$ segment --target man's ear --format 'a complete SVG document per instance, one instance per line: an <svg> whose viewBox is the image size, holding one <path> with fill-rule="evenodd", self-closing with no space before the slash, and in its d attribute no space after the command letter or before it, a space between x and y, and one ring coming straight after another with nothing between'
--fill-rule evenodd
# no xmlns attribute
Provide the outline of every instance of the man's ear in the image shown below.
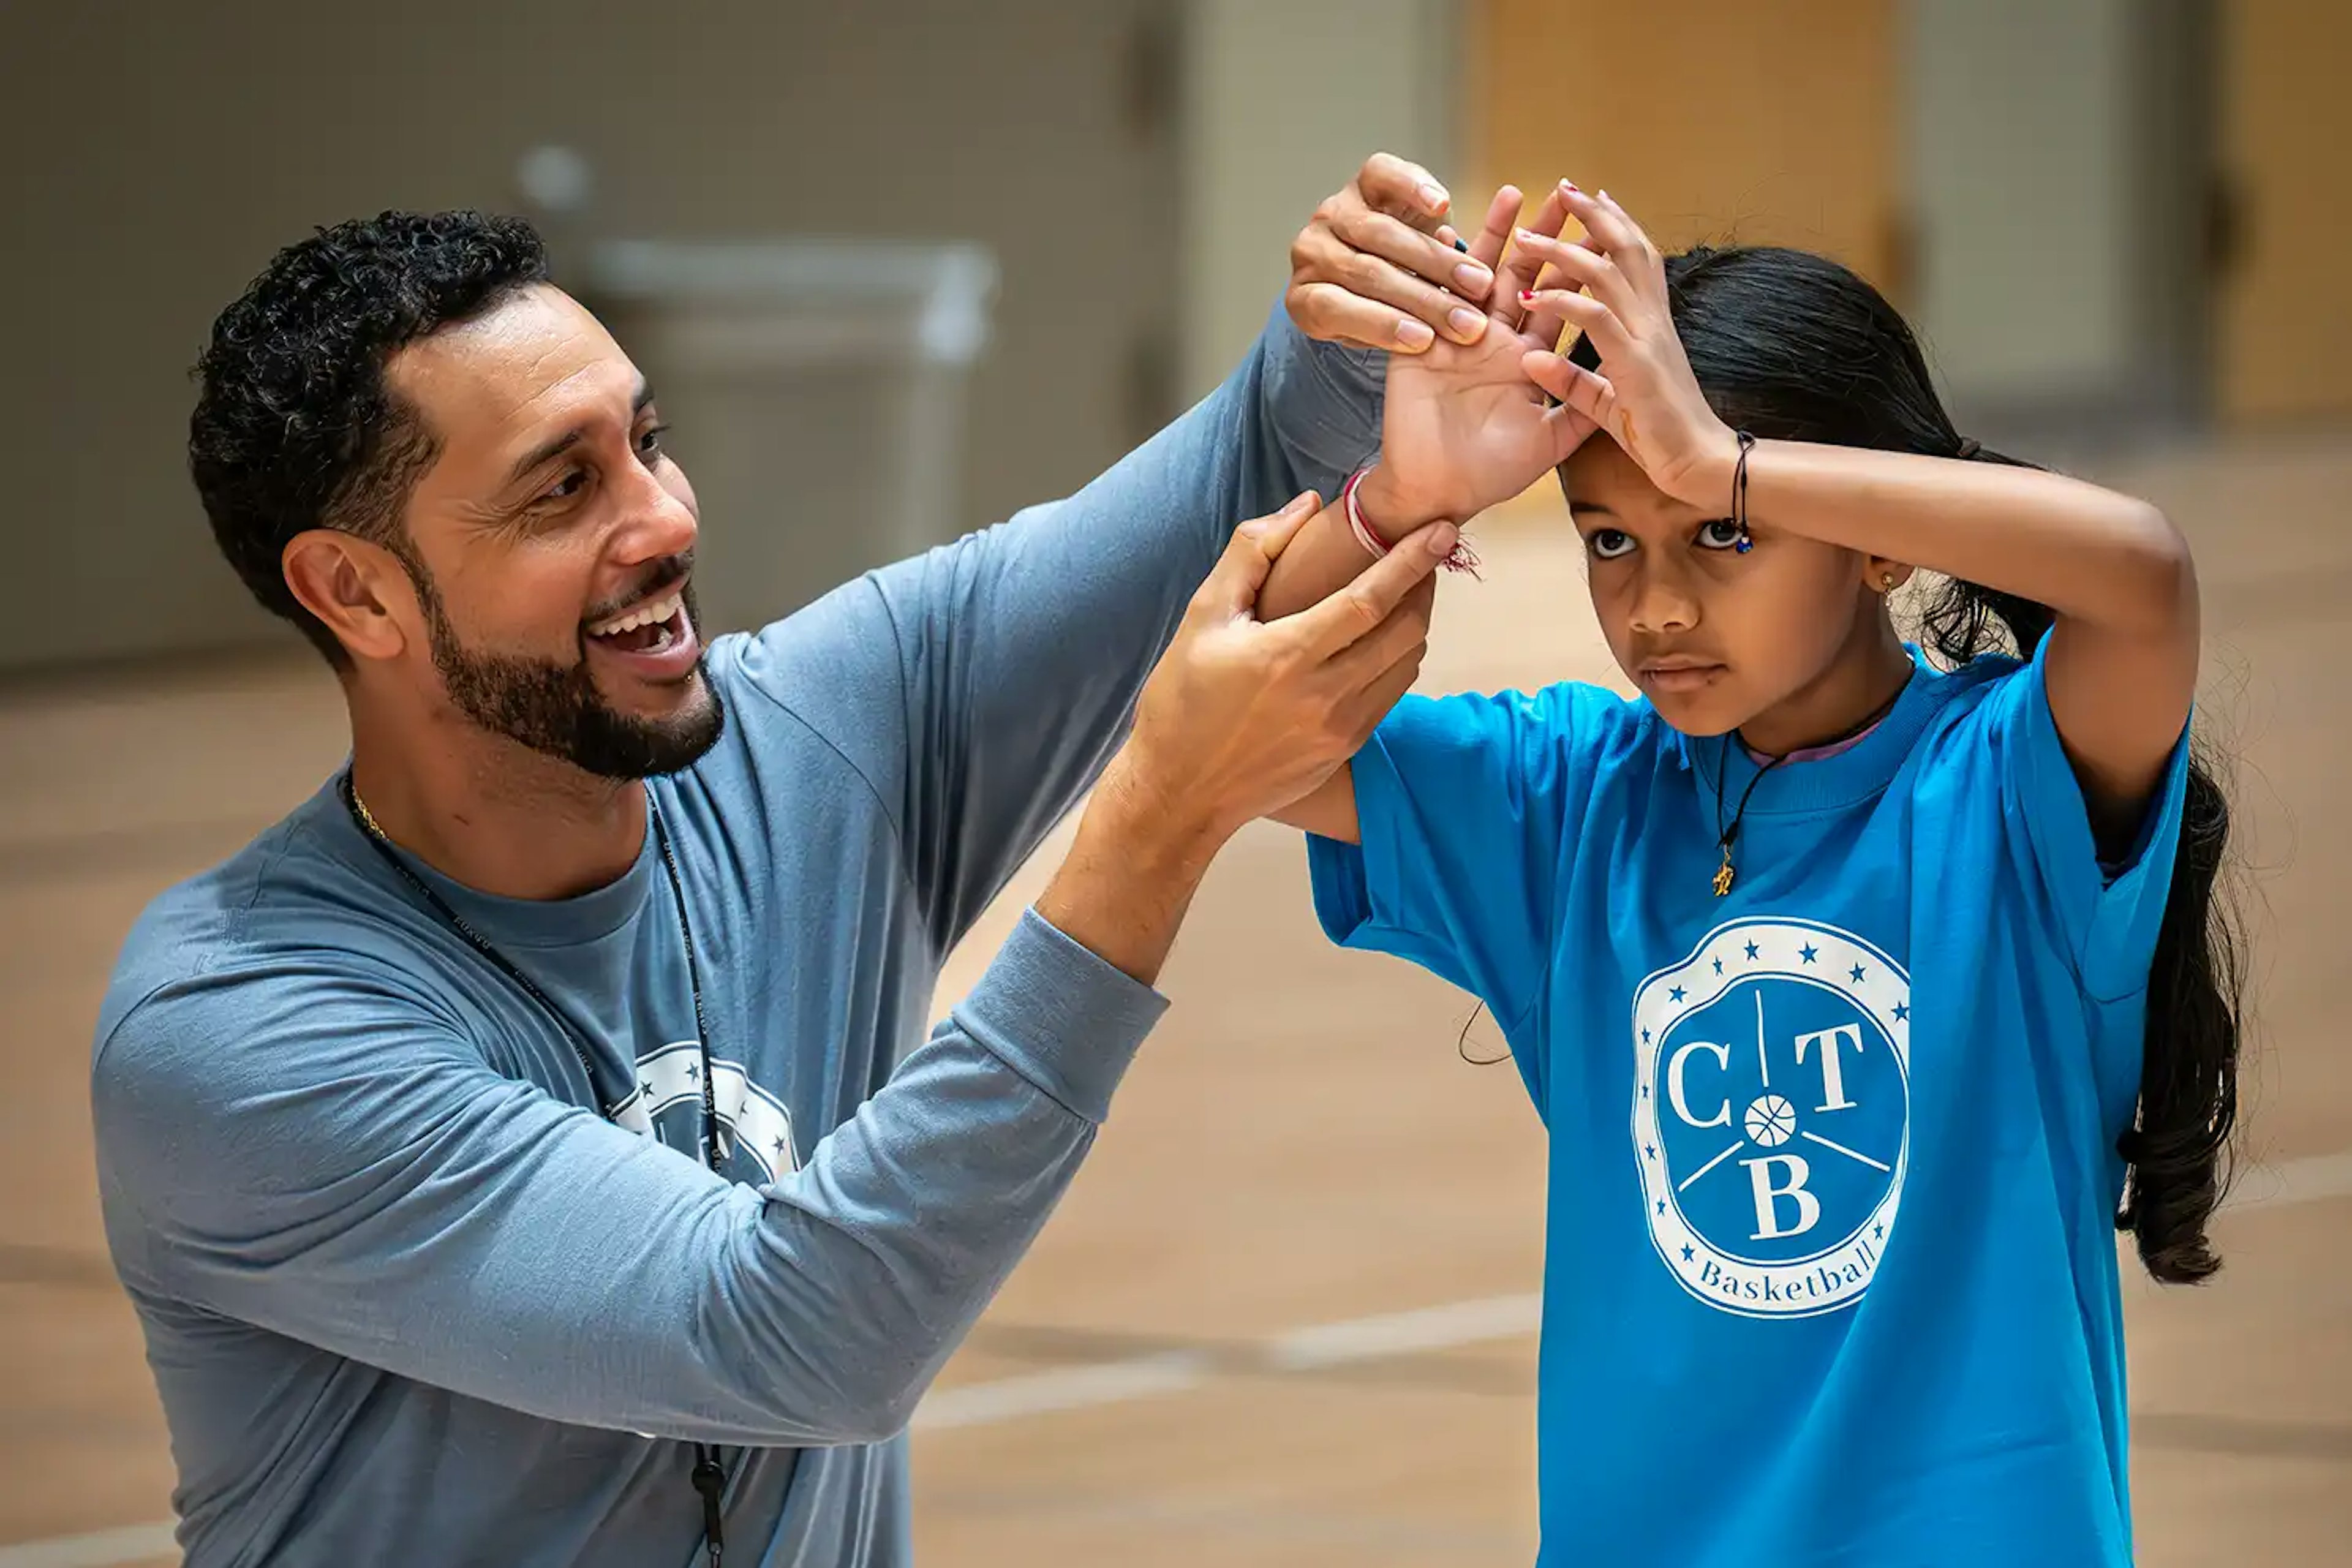
<svg viewBox="0 0 2352 1568"><path fill-rule="evenodd" d="M397 658L406 648L409 634L397 612L404 605L413 614L416 597L406 573L388 550L352 534L333 529L312 529L294 536L281 552L281 570L289 590L305 608L325 625L357 661Z"/></svg>

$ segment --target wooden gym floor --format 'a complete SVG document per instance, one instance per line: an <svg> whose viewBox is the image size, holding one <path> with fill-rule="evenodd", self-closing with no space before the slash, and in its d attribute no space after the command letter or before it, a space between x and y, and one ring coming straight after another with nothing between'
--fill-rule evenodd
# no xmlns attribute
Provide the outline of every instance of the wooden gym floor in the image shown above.
<svg viewBox="0 0 2352 1568"><path fill-rule="evenodd" d="M921 1559L933 1563L1508 1564L1532 1559L1534 1302L1541 1259L1541 1135L1509 1067L1467 1067L1454 1051L1467 1001L1405 965L1329 950L1314 929L1297 838L1265 827L1234 844L1200 900L1163 986L1176 1005L1137 1067L1076 1188L917 1419L917 1513ZM2348 1560L2352 1513L2352 1070L2332 998L2352 924L2352 835L2339 830L2352 723L2352 441L2309 437L2248 444L2119 468L2113 477L2167 504L2197 542L2210 634L2208 713L2238 757L2239 804L2256 879L2262 1032L2249 1074L2251 1171L2220 1231L2229 1267L2202 1291L2129 1288L2138 1535L2149 1568L2247 1568ZM0 1062L17 1108L0 1160L0 1568L170 1563L168 1450L132 1316L113 1281L98 1226L85 1089L90 1021L122 932L155 890L226 855L315 784L342 754L341 708L324 671L301 659L14 688L0 695ZM1594 633L1564 520L1548 500L1485 521L1486 582L1449 584L1424 684L1435 690L1614 677ZM1055 839L950 963L940 1002L962 993L1058 855ZM1500 1048L1482 1024L1471 1054Z"/></svg>

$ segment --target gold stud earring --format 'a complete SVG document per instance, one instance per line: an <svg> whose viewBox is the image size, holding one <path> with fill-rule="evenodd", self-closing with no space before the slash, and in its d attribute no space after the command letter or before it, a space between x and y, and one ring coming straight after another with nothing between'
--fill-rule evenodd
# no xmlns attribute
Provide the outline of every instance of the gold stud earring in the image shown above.
<svg viewBox="0 0 2352 1568"><path fill-rule="evenodd" d="M1891 592L1896 584L1895 575L1891 572L1882 574L1880 580L1883 590Z"/></svg>

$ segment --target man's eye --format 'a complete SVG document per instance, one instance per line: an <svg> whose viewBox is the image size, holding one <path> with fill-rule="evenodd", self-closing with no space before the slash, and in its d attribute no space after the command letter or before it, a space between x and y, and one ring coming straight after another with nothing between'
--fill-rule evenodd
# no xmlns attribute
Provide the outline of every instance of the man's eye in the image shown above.
<svg viewBox="0 0 2352 1568"><path fill-rule="evenodd" d="M1719 551L1735 549L1742 536L1742 531L1735 521L1726 519L1712 521L1702 525L1697 532L1696 541L1701 548Z"/></svg>
<svg viewBox="0 0 2352 1568"><path fill-rule="evenodd" d="M1601 559L1614 559L1631 552L1635 546L1635 542L1622 531L1606 529L1598 531L1589 537L1588 549L1594 557Z"/></svg>
<svg viewBox="0 0 2352 1568"><path fill-rule="evenodd" d="M568 499L579 493L587 483L587 474L584 468L574 468L541 495L542 500L559 500Z"/></svg>
<svg viewBox="0 0 2352 1568"><path fill-rule="evenodd" d="M665 447L664 438L670 429L669 425L656 425L649 427L639 436L637 442L638 453L642 458L651 459L661 456Z"/></svg>

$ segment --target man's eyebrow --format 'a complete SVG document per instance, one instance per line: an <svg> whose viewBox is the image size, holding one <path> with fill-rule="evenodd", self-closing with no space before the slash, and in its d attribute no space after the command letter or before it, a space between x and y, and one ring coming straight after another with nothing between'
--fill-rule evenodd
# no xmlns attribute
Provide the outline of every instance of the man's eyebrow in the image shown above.
<svg viewBox="0 0 2352 1568"><path fill-rule="evenodd" d="M508 485L515 484L545 464L579 443L583 438L583 431L575 427L531 449L514 465L506 481Z"/></svg>
<svg viewBox="0 0 2352 1568"><path fill-rule="evenodd" d="M515 484L545 464L578 444L585 434L580 427L574 427L534 447L517 461L505 482L509 485ZM654 395L649 384L641 376L637 382L633 399L633 415L641 413L653 402Z"/></svg>

